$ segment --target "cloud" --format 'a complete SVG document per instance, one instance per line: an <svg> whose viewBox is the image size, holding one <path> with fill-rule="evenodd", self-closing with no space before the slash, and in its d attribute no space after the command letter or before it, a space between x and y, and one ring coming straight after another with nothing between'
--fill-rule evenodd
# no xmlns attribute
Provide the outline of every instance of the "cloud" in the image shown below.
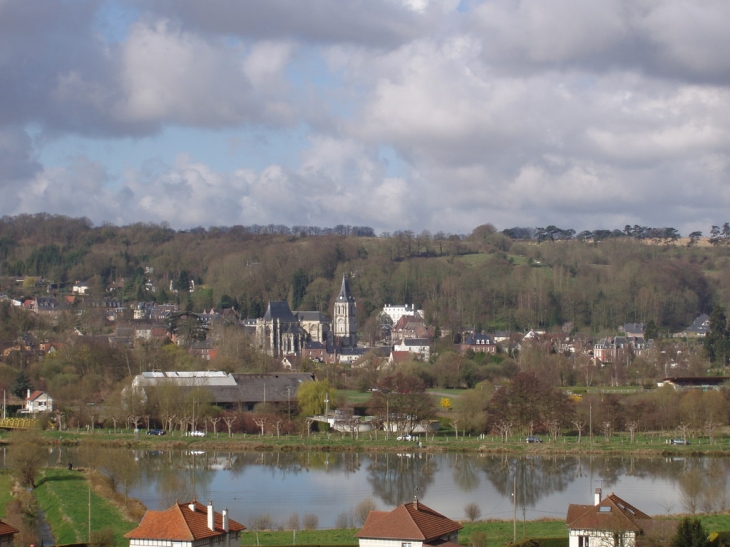
<svg viewBox="0 0 730 547"><path fill-rule="evenodd" d="M418 0L315 0L311 2L154 0L136 3L117 20L110 3L37 1L0 4L0 214L43 211L90 217L95 222L167 221L176 228L228 224L359 224L385 231L402 229L465 232L487 221L499 226L560 224L578 229L643 224L707 230L710 223L724 222L730 196L727 186L730 120L728 34L722 25L730 16L730 5L720 1L607 0L592 5L578 0L488 0L469 2ZM144 136L145 147L123 145Z"/></svg>

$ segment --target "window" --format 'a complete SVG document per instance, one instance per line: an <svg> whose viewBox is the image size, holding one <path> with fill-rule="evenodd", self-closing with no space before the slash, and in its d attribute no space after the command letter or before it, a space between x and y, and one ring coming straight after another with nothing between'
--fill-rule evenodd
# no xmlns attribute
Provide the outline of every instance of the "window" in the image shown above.
<svg viewBox="0 0 730 547"><path fill-rule="evenodd" d="M581 535L582 536L578 536L578 547L589 547L589 536L585 536Z"/></svg>
<svg viewBox="0 0 730 547"><path fill-rule="evenodd" d="M411 547L412 544L409 542L405 542L401 544L401 547Z"/></svg>

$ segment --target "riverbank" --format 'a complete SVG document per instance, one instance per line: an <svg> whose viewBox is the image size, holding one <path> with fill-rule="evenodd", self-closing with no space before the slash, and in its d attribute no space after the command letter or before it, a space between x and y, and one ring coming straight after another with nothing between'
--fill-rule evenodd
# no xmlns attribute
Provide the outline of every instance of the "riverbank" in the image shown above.
<svg viewBox="0 0 730 547"><path fill-rule="evenodd" d="M74 446L90 443L108 447L122 447L146 450L222 450L247 452L281 451L370 452L468 452L489 454L574 455L619 455L676 457L681 456L700 456L723 457L730 456L730 437L719 437L712 444L708 439L692 439L688 445L669 444L667 437L654 434L635 437L634 442L627 436L616 435L609 438L561 437L554 441L544 438L542 443L525 443L523 438L513 438L504 443L499 437L488 436L472 437L459 437L443 435L424 436L412 441L398 441L392 436L387 440L382 432L361 434L353 439L352 435L337 433L319 433L307 435L258 435L236 434L230 436L226 433L210 434L204 437L181 437L178 432L162 436L149 436L142 433L136 434L122 430L116 433L104 430L97 430L93 432L65 432L49 431L41 432L40 437L51 444ZM0 444L12 444L15 433L0 436Z"/></svg>

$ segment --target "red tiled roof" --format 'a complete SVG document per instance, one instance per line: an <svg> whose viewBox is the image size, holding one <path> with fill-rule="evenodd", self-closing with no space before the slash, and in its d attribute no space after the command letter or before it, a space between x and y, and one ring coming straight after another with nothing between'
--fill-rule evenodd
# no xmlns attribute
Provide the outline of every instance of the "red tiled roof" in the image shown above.
<svg viewBox="0 0 730 547"><path fill-rule="evenodd" d="M569 505L566 524L569 529L595 530L630 531L640 533L643 529L644 521L652 519L651 517L612 493L597 505Z"/></svg>
<svg viewBox="0 0 730 547"><path fill-rule="evenodd" d="M207 523L207 506L194 501L190 504L179 503L163 511L147 511L138 527L125 534L124 538L133 539L160 539L184 541L191 541L225 534L223 529L222 516L220 512L214 512L214 530L209 529ZM245 529L243 525L229 518L229 532L241 531ZM191 504L194 505L194 511L189 508Z"/></svg>
<svg viewBox="0 0 730 547"><path fill-rule="evenodd" d="M0 536L4 536L14 534L19 532L19 531L9 524L1 520L0 521Z"/></svg>
<svg viewBox="0 0 730 547"><path fill-rule="evenodd" d="M37 399L39 397L45 394L44 393L44 392L39 390L35 390L37 391L32 392L30 396L28 398L29 401L33 401Z"/></svg>
<svg viewBox="0 0 730 547"><path fill-rule="evenodd" d="M371 511L362 529L355 535L359 538L406 539L428 542L462 529L461 525L417 501L397 506L392 512Z"/></svg>

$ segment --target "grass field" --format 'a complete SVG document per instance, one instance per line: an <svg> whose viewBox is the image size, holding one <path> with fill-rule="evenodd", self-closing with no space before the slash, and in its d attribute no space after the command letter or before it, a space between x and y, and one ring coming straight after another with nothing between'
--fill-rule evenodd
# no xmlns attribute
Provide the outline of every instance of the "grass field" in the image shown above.
<svg viewBox="0 0 730 547"><path fill-rule="evenodd" d="M123 538L124 534L139 524L126 520L119 509L107 499L98 495L89 489L89 481L84 473L62 469L47 469L44 475L38 482L38 486L34 492L40 507L43 511L46 519L58 544L85 542L89 536L89 514L91 514L91 531L96 532L107 529L112 530L117 545L123 545L128 541Z"/></svg>

